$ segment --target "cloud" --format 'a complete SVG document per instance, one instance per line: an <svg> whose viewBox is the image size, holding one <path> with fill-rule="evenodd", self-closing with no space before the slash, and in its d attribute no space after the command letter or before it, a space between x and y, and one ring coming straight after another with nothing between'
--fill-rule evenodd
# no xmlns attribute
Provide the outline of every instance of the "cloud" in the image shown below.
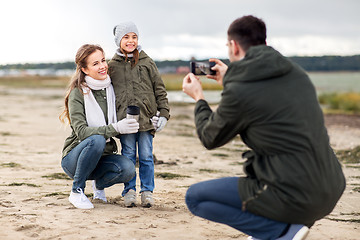
<svg viewBox="0 0 360 240"><path fill-rule="evenodd" d="M175 0L171 1L155 0L151 1L145 0L133 1L127 8L122 1L114 0L108 0L101 2L93 0L64 0L60 1L38 0L14 0L1 2L3 11L0 17L0 27L2 31L1 53L0 64L32 62L40 62L73 61L76 51L82 44L89 43L100 44L104 49L108 58L114 54L116 47L113 40L112 29L118 23L131 20L137 24L140 32L140 42L146 52L156 60L177 59L182 59L186 60L194 57L201 59L212 57L227 58L227 50L225 46L227 28L233 20L244 15L252 14L263 19L266 23L268 30L268 43L272 45L286 55L319 55L330 54L349 55L360 54L360 30L358 10L360 6L360 0L320 0L316 1L310 0L297 1L279 0L221 0Z"/></svg>
<svg viewBox="0 0 360 240"><path fill-rule="evenodd" d="M298 55L299 56L309 56L332 55L354 55L355 53L360 54L360 37L354 38L349 38L333 36L305 35L300 36L282 37L274 37L268 40L268 44L272 46L281 52L285 55L290 56Z"/></svg>
<svg viewBox="0 0 360 240"><path fill-rule="evenodd" d="M157 40L156 43L150 43L143 48L154 60L176 60L180 59L184 60L188 60L192 57L199 59L205 59L213 57L218 58L228 58L226 43L226 37L200 36L194 36L190 34L181 34L177 35L172 35L164 36ZM272 37L267 40L268 45L272 46L284 55L289 56L311 56L334 55L354 55L354 53L360 53L360 37L356 38L349 38L333 36L311 35L302 35L298 36L294 36Z"/></svg>
<svg viewBox="0 0 360 240"><path fill-rule="evenodd" d="M163 36L157 43L158 46L152 46L143 49L153 58L157 60L175 60L180 59L189 60L191 57L195 57L197 59L204 59L212 57L223 58L227 56L226 37L200 36L195 36L188 34L180 34L178 35L171 35Z"/></svg>

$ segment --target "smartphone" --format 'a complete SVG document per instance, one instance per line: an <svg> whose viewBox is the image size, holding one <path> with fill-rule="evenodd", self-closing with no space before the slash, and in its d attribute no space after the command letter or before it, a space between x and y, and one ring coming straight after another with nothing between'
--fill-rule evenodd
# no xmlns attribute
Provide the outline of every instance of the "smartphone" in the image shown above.
<svg viewBox="0 0 360 240"><path fill-rule="evenodd" d="M210 69L214 66L215 66L215 62L199 62L191 61L190 63L190 67L191 73L195 74L196 75L216 75L216 71Z"/></svg>

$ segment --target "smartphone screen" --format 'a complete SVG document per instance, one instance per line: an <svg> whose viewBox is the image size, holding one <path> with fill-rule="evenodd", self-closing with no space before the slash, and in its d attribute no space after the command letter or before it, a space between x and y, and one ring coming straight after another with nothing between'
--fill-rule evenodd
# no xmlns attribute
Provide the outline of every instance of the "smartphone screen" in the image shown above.
<svg viewBox="0 0 360 240"><path fill-rule="evenodd" d="M217 72L210 69L214 66L215 66L215 62L192 62L194 61L190 62L190 68L192 73L196 75L215 75L216 73Z"/></svg>

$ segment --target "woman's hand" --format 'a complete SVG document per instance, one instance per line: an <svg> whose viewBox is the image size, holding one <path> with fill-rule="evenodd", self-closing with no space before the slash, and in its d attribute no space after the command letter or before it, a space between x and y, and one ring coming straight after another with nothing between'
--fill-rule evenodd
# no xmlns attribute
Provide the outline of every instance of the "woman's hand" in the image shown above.
<svg viewBox="0 0 360 240"><path fill-rule="evenodd" d="M138 132L139 127L139 123L134 119L128 119L124 118L116 123L112 123L112 124L116 131L120 133L121 134L129 134Z"/></svg>

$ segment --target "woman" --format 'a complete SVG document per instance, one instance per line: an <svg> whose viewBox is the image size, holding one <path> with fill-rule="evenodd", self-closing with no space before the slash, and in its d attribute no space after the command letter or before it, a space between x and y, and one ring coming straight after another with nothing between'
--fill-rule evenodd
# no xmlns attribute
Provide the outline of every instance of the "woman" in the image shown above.
<svg viewBox="0 0 360 240"><path fill-rule="evenodd" d="M65 98L65 107L64 112L60 115L60 119L63 123L67 118L73 131L65 141L62 158L62 167L67 175L69 175L73 180L72 190L69 197L69 201L77 208L84 209L89 209L95 207L84 194L85 184L86 180L93 180L94 199L99 199L106 202L106 200L104 188L109 187L117 183L125 183L132 179L135 175L135 166L127 157L116 154L117 150L117 146L115 140L111 137L121 134L137 133L140 125L133 119L123 119L118 122L116 118L115 101L115 96L110 77L107 75L108 67L104 55L104 51L100 46L86 44L79 48L75 60L77 66L75 74L70 83L68 91Z"/></svg>

